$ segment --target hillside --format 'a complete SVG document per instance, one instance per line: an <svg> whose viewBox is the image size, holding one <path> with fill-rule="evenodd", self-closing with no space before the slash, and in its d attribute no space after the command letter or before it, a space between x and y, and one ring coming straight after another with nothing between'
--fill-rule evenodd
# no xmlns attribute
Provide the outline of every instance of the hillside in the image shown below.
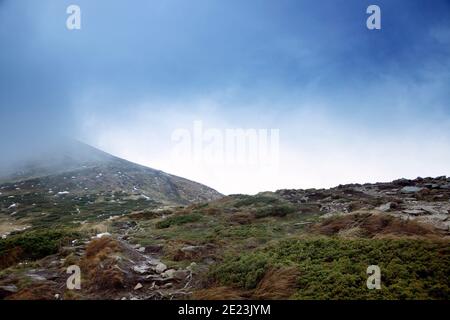
<svg viewBox="0 0 450 320"><path fill-rule="evenodd" d="M128 214L110 215L115 210L98 205L105 200L92 199L89 205L79 206L81 213L66 214L64 220L52 218L63 209L54 209L50 217L37 201L33 210L25 214L12 207L1 212L2 226L14 226L19 230L8 234L0 243L0 296L9 299L322 299L450 299L450 179L446 177L433 178L401 179L387 183L342 185L329 189L285 190L261 193L254 196L236 195L184 206L164 206L137 201L129 203ZM84 279L80 290L65 289L66 269L69 265L80 265ZM382 290L369 290L366 286L368 265L378 265L382 272ZM22 191L8 189L9 194ZM31 219L32 214L42 218Z"/></svg>
<svg viewBox="0 0 450 320"><path fill-rule="evenodd" d="M179 205L212 200L220 198L221 194L214 190L198 183L157 170L146 167L118 158L80 142L72 141L67 141L62 144L57 144L28 160L20 162L14 169L0 177L2 193L19 197L26 198L33 194L67 195L64 198L89 196L104 197L113 197L118 194L123 196L145 199L165 204Z"/></svg>

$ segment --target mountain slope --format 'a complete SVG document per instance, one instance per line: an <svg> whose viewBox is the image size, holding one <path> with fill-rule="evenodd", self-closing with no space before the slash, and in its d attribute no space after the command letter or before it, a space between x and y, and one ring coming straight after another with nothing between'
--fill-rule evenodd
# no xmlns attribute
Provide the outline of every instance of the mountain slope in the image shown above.
<svg viewBox="0 0 450 320"><path fill-rule="evenodd" d="M74 195L99 194L113 196L118 193L124 194L130 197L140 198L166 204L180 205L217 199L221 197L220 193L204 185L157 170L139 165L116 157L82 143L73 141L71 142L52 146L36 155L30 160L17 164L15 169L3 174L0 181L3 185L3 192L25 190L32 192L44 191L51 194L69 194Z"/></svg>

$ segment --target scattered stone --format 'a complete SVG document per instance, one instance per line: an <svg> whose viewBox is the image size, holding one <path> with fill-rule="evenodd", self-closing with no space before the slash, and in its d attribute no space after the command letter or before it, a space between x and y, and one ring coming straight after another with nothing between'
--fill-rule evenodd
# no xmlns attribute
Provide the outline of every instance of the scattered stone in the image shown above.
<svg viewBox="0 0 450 320"><path fill-rule="evenodd" d="M138 290L144 287L143 286L141 283L138 283L134 288L134 290Z"/></svg>
<svg viewBox="0 0 450 320"><path fill-rule="evenodd" d="M191 273L187 270L176 270L173 274L173 278L174 278L178 280L185 280L189 275Z"/></svg>
<svg viewBox="0 0 450 320"><path fill-rule="evenodd" d="M160 263L161 263L159 259L153 258L148 258L147 261L148 264L152 266L156 266Z"/></svg>
<svg viewBox="0 0 450 320"><path fill-rule="evenodd" d="M111 236L111 234L107 232L102 233L98 234L94 237L99 239L101 239L99 238Z"/></svg>
<svg viewBox="0 0 450 320"><path fill-rule="evenodd" d="M162 252L164 246L162 245L152 245L145 247L145 253L150 254L157 254Z"/></svg>
<svg viewBox="0 0 450 320"><path fill-rule="evenodd" d="M406 186L404 187L399 191L402 193L408 194L409 193L416 193L421 191L425 188L413 186Z"/></svg>
<svg viewBox="0 0 450 320"><path fill-rule="evenodd" d="M175 269L171 269L164 271L161 275L162 277L167 278L174 278L174 275L176 271Z"/></svg>
<svg viewBox="0 0 450 320"><path fill-rule="evenodd" d="M163 263L158 263L160 264L156 265L155 270L157 273L161 273L165 271L167 268L167 266Z"/></svg>
<svg viewBox="0 0 450 320"><path fill-rule="evenodd" d="M197 263L193 262L186 268L189 272L190 270L192 273L197 266Z"/></svg>
<svg viewBox="0 0 450 320"><path fill-rule="evenodd" d="M10 295L18 292L18 288L14 285L9 285L5 286L0 286L0 299L2 299Z"/></svg>
<svg viewBox="0 0 450 320"><path fill-rule="evenodd" d="M294 226L301 226L311 224L314 222L297 222L299 223L295 223Z"/></svg>
<svg viewBox="0 0 450 320"><path fill-rule="evenodd" d="M408 210L403 210L402 212L407 214L415 216L424 214L425 212L423 210L419 209L406 209Z"/></svg>
<svg viewBox="0 0 450 320"><path fill-rule="evenodd" d="M31 279L35 281L45 281L48 280L44 277L40 275L32 273L28 273L27 276Z"/></svg>
<svg viewBox="0 0 450 320"><path fill-rule="evenodd" d="M143 274L147 272L149 269L151 267L146 264L143 264L139 265L133 266L132 270L139 274Z"/></svg>
<svg viewBox="0 0 450 320"><path fill-rule="evenodd" d="M375 209L381 211L383 212L387 212L390 211L392 207L392 203L390 202L388 202L388 203L380 205L380 206Z"/></svg>
<svg viewBox="0 0 450 320"><path fill-rule="evenodd" d="M202 251L206 249L206 246L188 246L181 248L181 251L187 253L193 253Z"/></svg>
<svg viewBox="0 0 450 320"><path fill-rule="evenodd" d="M437 215L441 213L433 208L434 207L428 206L422 206L419 208L429 214L432 214Z"/></svg>
<svg viewBox="0 0 450 320"><path fill-rule="evenodd" d="M55 294L54 296L56 300L57 298L57 301L60 297L60 295L59 294Z"/></svg>

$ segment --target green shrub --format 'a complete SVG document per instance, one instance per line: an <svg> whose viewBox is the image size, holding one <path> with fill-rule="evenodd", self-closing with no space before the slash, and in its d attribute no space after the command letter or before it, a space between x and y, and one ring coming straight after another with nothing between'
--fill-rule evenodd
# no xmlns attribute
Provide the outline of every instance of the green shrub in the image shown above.
<svg viewBox="0 0 450 320"><path fill-rule="evenodd" d="M244 254L238 257L234 256L227 257L223 263L213 267L209 273L211 277L222 285L232 285L247 289L254 289L265 274L269 265L269 259L268 255L262 252L250 254Z"/></svg>
<svg viewBox="0 0 450 320"><path fill-rule="evenodd" d="M269 206L261 208L260 208L256 211L255 216L257 218L261 218L271 216L279 217L283 217L290 213L294 212L295 208L291 205L285 204L281 204L283 205Z"/></svg>
<svg viewBox="0 0 450 320"><path fill-rule="evenodd" d="M286 240L268 248L236 257L229 256L222 262L211 269L209 277L223 285L236 286L247 289L255 288L264 274L270 266L291 265L297 266L300 273L298 280L298 289L293 298L302 299L450 299L450 247L448 241L437 242L418 240L346 240L331 239ZM369 265L378 265L381 270L381 290L369 290L366 285L367 277L366 270Z"/></svg>
<svg viewBox="0 0 450 320"><path fill-rule="evenodd" d="M21 252L15 259L22 260L27 259L34 260L39 259L58 252L59 248L63 245L67 244L72 240L80 236L73 232L61 229L62 230L40 230L24 232L16 235L13 235L5 239L0 240L0 264L2 267L6 267L17 261L11 260L9 256L12 252Z"/></svg>
<svg viewBox="0 0 450 320"><path fill-rule="evenodd" d="M156 226L159 229L168 228L174 225L181 225L183 224L195 222L201 220L202 217L203 216L197 213L193 213L191 214L179 215L170 217L163 220L157 223Z"/></svg>
<svg viewBox="0 0 450 320"><path fill-rule="evenodd" d="M237 201L235 204L236 207L249 206L254 205L259 206L263 206L281 203L281 200L277 199L277 198L261 195L250 196L246 195L241 195L242 199Z"/></svg>

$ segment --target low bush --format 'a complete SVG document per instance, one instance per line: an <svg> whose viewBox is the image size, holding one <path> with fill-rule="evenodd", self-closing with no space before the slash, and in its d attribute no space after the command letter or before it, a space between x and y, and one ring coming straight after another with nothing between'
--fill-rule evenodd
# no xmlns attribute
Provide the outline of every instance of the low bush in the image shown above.
<svg viewBox="0 0 450 320"><path fill-rule="evenodd" d="M13 235L5 239L0 240L0 268L6 268L22 260L36 260L58 252L60 247L67 244L72 240L78 238L80 235L69 230L61 229L57 230L41 230L24 232L16 235Z"/></svg>
<svg viewBox="0 0 450 320"><path fill-rule="evenodd" d="M298 272L289 272L296 275L296 288L291 297L298 299L450 299L450 247L448 241L373 239L345 240L341 239L320 239L286 240L263 250L236 256L230 256L212 268L209 274L210 281L221 286L230 286L243 289L261 288L260 292L281 292L277 288L279 279L275 271L271 277L269 271L281 268L295 267ZM369 290L366 285L367 277L366 271L369 265L378 265L381 270L381 290ZM291 278L286 281L291 287L295 281ZM272 281L262 281L266 276Z"/></svg>
<svg viewBox="0 0 450 320"><path fill-rule="evenodd" d="M238 200L234 205L238 208L244 206L249 206L253 205L262 206L277 204L281 202L282 201L274 197L272 197L261 195L250 196L246 195L241 195L242 199Z"/></svg>
<svg viewBox="0 0 450 320"><path fill-rule="evenodd" d="M158 222L156 225L157 228L160 229L168 228L174 225L180 225L188 223L196 222L200 220L201 220L202 217L203 216L197 213L191 213L193 214L178 215L170 217Z"/></svg>
<svg viewBox="0 0 450 320"><path fill-rule="evenodd" d="M283 217L290 213L291 213L295 212L295 208L291 205L285 204L280 204L282 205L269 206L261 208L260 208L256 211L255 216L257 218L262 218L271 216L276 217Z"/></svg>

